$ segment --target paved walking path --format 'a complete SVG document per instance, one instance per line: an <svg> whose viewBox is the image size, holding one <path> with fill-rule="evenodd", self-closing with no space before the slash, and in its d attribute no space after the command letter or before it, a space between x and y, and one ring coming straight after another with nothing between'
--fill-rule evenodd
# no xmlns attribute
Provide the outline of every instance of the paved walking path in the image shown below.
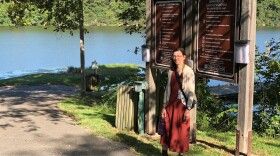
<svg viewBox="0 0 280 156"><path fill-rule="evenodd" d="M136 155L129 151L127 146L121 143L108 140L104 138L89 135L89 131L76 124L71 118L65 115L59 109L57 105L60 100L74 93L78 93L78 90L72 87L56 85L44 85L40 86L26 86L14 87L10 86L6 87L0 87L0 156L119 156L131 156Z"/></svg>

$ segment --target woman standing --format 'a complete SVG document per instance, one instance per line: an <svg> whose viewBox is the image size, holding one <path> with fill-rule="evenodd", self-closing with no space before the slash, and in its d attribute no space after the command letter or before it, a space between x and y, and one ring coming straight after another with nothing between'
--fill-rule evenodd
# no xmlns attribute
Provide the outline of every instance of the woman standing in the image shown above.
<svg viewBox="0 0 280 156"><path fill-rule="evenodd" d="M166 127L166 132L161 137L160 142L162 146L162 155L167 156L167 150L169 149L170 151L177 152L181 155L185 152L189 152L190 126L190 115L189 110L186 106L190 106L193 101L195 89L194 73L192 69L184 63L186 59L186 56L183 48L179 48L174 51L172 57L172 61L174 65L168 72L168 80L164 96L164 101L163 108L161 114L162 119L164 119ZM185 99L181 91L180 86L181 86L183 91L188 99Z"/></svg>

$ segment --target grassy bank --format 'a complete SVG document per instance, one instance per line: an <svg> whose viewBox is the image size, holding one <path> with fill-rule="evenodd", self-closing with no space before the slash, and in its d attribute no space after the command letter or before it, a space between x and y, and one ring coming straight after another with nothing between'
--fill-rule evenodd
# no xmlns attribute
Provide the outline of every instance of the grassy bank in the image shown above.
<svg viewBox="0 0 280 156"><path fill-rule="evenodd" d="M7 86L11 85L11 86L30 85L41 85L45 84L54 85L59 84L61 85L74 86L78 87L80 84L80 75L76 74L60 73L53 74L53 73L51 74L37 74L27 75L19 77L12 78L8 79L0 80L0 86Z"/></svg>
<svg viewBox="0 0 280 156"><path fill-rule="evenodd" d="M159 135L152 136L142 135L142 136L132 131L122 131L116 128L115 127L115 106L108 104L104 100L102 95L89 95L83 98L77 95L60 103L59 107L69 115L76 119L76 121L84 127L90 129L93 135L102 136L109 139L125 143L131 147L131 150L141 155L160 155L161 147L159 143ZM202 131L198 130L197 135L197 144L191 144L190 152L186 155L194 156L192 155L205 156L229 156L234 155L235 151L235 132L228 132L206 131ZM261 137L253 134L252 150L252 154L260 156L275 156L279 155L278 149L280 146L280 141L269 138Z"/></svg>
<svg viewBox="0 0 280 156"><path fill-rule="evenodd" d="M80 85L81 77L79 73L80 73L80 69L75 67L69 67L67 71L66 72L54 73L50 73L34 74L18 77L7 79L0 79L0 86L6 86L10 85L14 86L25 85L41 85L45 84L52 85L63 85L79 87ZM141 72L142 68L137 66L138 65L130 64L111 64L107 65L99 65L98 74L102 75L101 76L101 79L107 79L102 81L99 86L102 87L108 88L110 86L116 86L117 84L122 82L127 83L131 80L136 80L143 79L142 75L138 73ZM85 71L85 75L93 74L94 72L92 69L88 68Z"/></svg>
<svg viewBox="0 0 280 156"><path fill-rule="evenodd" d="M131 150L140 155L160 155L161 147L159 143L159 136L139 135L133 131L123 131L115 128L115 110L116 112L115 86L119 83L129 83L129 81L137 80L141 80L142 78L141 74L139 74L140 68L134 65L106 65L100 66L99 73L105 77L106 77L101 84L105 88L110 86L110 90L107 90L106 94L89 94L83 97L79 95L75 95L61 102L59 106L64 112L76 120L77 123L86 128L90 129L92 135L101 136L113 140L122 142L128 145L131 149ZM235 132L220 132L209 130L198 130L197 135L197 144L191 144L190 152L185 155L212 156L227 156L234 155L235 149ZM80 76L76 70L74 68L68 73L46 74L41 74L29 75L21 77L4 80L0 80L0 86L11 85L23 85L58 84L74 86L79 86L80 80ZM254 155L265 156L275 156L279 155L280 140L257 136L253 133L252 152ZM91 71L92 70L87 70L88 75ZM196 123L200 124L199 121Z"/></svg>

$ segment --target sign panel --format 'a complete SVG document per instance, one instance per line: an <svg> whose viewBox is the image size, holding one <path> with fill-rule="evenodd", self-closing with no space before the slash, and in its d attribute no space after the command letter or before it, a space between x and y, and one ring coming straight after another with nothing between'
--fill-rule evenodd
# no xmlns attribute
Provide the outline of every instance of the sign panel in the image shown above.
<svg viewBox="0 0 280 156"><path fill-rule="evenodd" d="M203 73L203 75L212 75L225 78L233 78L235 73L234 52L235 30L235 16L236 0L200 0L199 5L199 24L198 39L197 61L197 65L196 65L198 73Z"/></svg>
<svg viewBox="0 0 280 156"><path fill-rule="evenodd" d="M182 38L182 10L183 10L181 1L158 1L155 5L155 65L158 66L169 67L171 62L171 57L173 50L181 46Z"/></svg>

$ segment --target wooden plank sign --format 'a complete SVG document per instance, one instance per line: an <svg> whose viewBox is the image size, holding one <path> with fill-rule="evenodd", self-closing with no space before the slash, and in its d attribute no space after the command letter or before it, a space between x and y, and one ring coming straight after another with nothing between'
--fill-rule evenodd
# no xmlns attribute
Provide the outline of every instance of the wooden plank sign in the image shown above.
<svg viewBox="0 0 280 156"><path fill-rule="evenodd" d="M181 46L182 40L182 9L183 11L182 1L159 1L155 3L155 57L155 66L168 67L170 66L171 61L171 57L173 50Z"/></svg>
<svg viewBox="0 0 280 156"><path fill-rule="evenodd" d="M199 12L199 16L198 45L198 49L196 55L196 72L206 76L211 76L223 78L228 78L224 81L231 81L234 79L235 71L234 51L235 33L235 28L236 18L235 20L236 12L236 0L200 0L198 8Z"/></svg>

